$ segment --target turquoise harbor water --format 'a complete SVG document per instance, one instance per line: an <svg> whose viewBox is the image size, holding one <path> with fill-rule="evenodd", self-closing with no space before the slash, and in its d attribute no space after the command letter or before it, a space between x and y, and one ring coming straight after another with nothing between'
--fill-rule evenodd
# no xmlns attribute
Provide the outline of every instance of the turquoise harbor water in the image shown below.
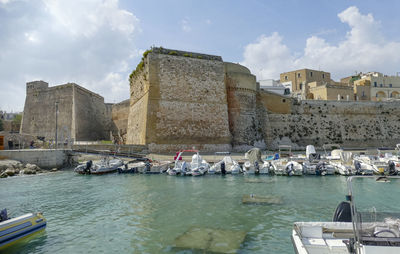
<svg viewBox="0 0 400 254"><path fill-rule="evenodd" d="M237 253L294 253L289 235L294 221L324 221L331 220L335 208L347 192L346 178L341 176L310 177L234 176L176 177L164 175L121 175L115 174L100 176L88 176L76 175L72 170L41 175L16 177L0 179L0 194L1 208L6 207L12 216L18 216L30 211L42 211L48 222L46 230L32 238L28 245L19 244L7 249L7 253L196 253L191 251L174 248L174 240L193 227L209 228L238 231L244 231L248 234ZM251 193L258 195L270 195L282 197L283 203L278 205L242 205L242 195Z"/></svg>

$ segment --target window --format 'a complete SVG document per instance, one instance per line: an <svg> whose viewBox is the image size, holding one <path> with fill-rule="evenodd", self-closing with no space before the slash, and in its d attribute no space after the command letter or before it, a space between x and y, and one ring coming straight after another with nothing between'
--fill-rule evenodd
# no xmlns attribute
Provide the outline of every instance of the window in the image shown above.
<svg viewBox="0 0 400 254"><path fill-rule="evenodd" d="M383 87L383 84L380 84L380 87Z"/></svg>
<svg viewBox="0 0 400 254"><path fill-rule="evenodd" d="M364 98L365 94L365 91L362 91L362 95Z"/></svg>
<svg viewBox="0 0 400 254"><path fill-rule="evenodd" d="M310 77L312 77L313 73L311 71L310 73Z"/></svg>
<svg viewBox="0 0 400 254"><path fill-rule="evenodd" d="M285 76L285 80L288 80L288 76Z"/></svg>
<svg viewBox="0 0 400 254"><path fill-rule="evenodd" d="M392 88L392 84L389 84L389 87Z"/></svg>
<svg viewBox="0 0 400 254"><path fill-rule="evenodd" d="M300 90L302 90L302 83L300 83Z"/></svg>
<svg viewBox="0 0 400 254"><path fill-rule="evenodd" d="M323 80L325 77L325 75L323 73L322 76Z"/></svg>
<svg viewBox="0 0 400 254"><path fill-rule="evenodd" d="M374 82L374 87L377 87L377 82Z"/></svg>
<svg viewBox="0 0 400 254"><path fill-rule="evenodd" d="M297 77L300 78L301 76L300 72L299 74L298 72Z"/></svg>

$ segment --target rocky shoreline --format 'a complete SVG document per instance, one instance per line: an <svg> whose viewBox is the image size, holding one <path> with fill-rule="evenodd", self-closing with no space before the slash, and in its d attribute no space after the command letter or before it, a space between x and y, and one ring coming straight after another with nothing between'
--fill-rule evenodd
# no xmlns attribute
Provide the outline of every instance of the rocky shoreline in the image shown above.
<svg viewBox="0 0 400 254"><path fill-rule="evenodd" d="M22 175L29 175L47 172L54 172L59 170L56 168L54 168L50 170L46 170L42 169L36 165L34 164L26 163L28 164L23 164L22 162L14 160L0 160L0 178L5 178L13 176Z"/></svg>

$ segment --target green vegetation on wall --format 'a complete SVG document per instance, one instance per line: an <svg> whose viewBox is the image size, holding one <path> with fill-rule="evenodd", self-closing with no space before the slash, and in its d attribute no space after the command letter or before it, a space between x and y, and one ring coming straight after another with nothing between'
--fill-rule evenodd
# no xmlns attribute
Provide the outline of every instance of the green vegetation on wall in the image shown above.
<svg viewBox="0 0 400 254"><path fill-rule="evenodd" d="M129 78L130 82L139 72L143 70L145 65L144 61L148 54L152 52L152 49L148 50L146 50L143 54L143 56L140 62L137 66L135 70L130 74Z"/></svg>

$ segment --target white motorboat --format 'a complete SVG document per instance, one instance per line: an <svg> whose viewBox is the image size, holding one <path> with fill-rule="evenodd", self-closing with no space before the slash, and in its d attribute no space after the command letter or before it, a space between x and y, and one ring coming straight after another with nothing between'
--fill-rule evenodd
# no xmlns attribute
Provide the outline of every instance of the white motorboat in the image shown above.
<svg viewBox="0 0 400 254"><path fill-rule="evenodd" d="M327 162L323 160L321 160L321 156L316 151L314 146L309 144L306 148L306 156L307 160L303 163L303 173L307 175L320 175L322 176L327 175L331 175L335 173L335 168Z"/></svg>
<svg viewBox="0 0 400 254"><path fill-rule="evenodd" d="M243 165L243 173L246 174L268 174L270 166L269 162L261 160L261 150L258 148L254 148L245 153L245 159L248 159L247 160Z"/></svg>
<svg viewBox="0 0 400 254"><path fill-rule="evenodd" d="M91 161L86 162L86 164L83 164L78 166L73 170L76 172L80 174L95 174L99 175L104 174L117 172L118 168L124 165L123 161L117 158L110 159L108 156L106 156L102 158L100 162L94 163Z"/></svg>
<svg viewBox="0 0 400 254"><path fill-rule="evenodd" d="M335 174L335 167L326 161L321 160L317 162L310 162L308 161L303 163L303 173L307 175L316 175L320 176L331 175Z"/></svg>
<svg viewBox="0 0 400 254"><path fill-rule="evenodd" d="M400 253L400 216L397 202L384 202L399 196L400 190L398 186L400 179L398 176L383 177L365 176L352 176L347 179L349 192L346 197L348 201L340 204L335 213L333 222L298 222L294 223L291 237L295 252L298 254L326 254L333 253L378 254L385 253L389 254ZM372 204L370 197L371 193L366 193L366 186L370 186L379 184L380 195L383 197L374 201L379 203ZM354 191L357 185L360 187L359 193Z"/></svg>
<svg viewBox="0 0 400 254"><path fill-rule="evenodd" d="M167 172L170 175L190 175L197 176L205 174L208 170L210 166L209 165L206 161L202 159L200 155L198 150L182 150L177 153L177 156L173 159L175 159L175 163L173 168L168 169ZM182 154L186 152L192 153L196 153L192 156L192 161L190 162L182 161Z"/></svg>
<svg viewBox="0 0 400 254"><path fill-rule="evenodd" d="M271 166L269 162L265 161L260 165L259 162L255 161L257 162L251 163L250 161L246 161L243 165L243 173L247 175L250 174L269 174L269 170Z"/></svg>
<svg viewBox="0 0 400 254"><path fill-rule="evenodd" d="M335 168L335 172L338 174L347 176L352 175L353 175L355 171L352 158L352 153L350 152L346 152L341 149L335 149L337 150L332 150L331 156L327 157L328 160L330 165L331 165Z"/></svg>
<svg viewBox="0 0 400 254"><path fill-rule="evenodd" d="M233 158L229 155L227 156L226 156L220 161L211 166L208 171L209 174L237 174L241 172L242 170L238 162L232 159Z"/></svg>
<svg viewBox="0 0 400 254"><path fill-rule="evenodd" d="M271 166L272 170L275 175L282 175L291 176L296 175L298 176L303 175L303 166L299 163L295 161L291 161L287 158L282 158L278 160L271 161Z"/></svg>

